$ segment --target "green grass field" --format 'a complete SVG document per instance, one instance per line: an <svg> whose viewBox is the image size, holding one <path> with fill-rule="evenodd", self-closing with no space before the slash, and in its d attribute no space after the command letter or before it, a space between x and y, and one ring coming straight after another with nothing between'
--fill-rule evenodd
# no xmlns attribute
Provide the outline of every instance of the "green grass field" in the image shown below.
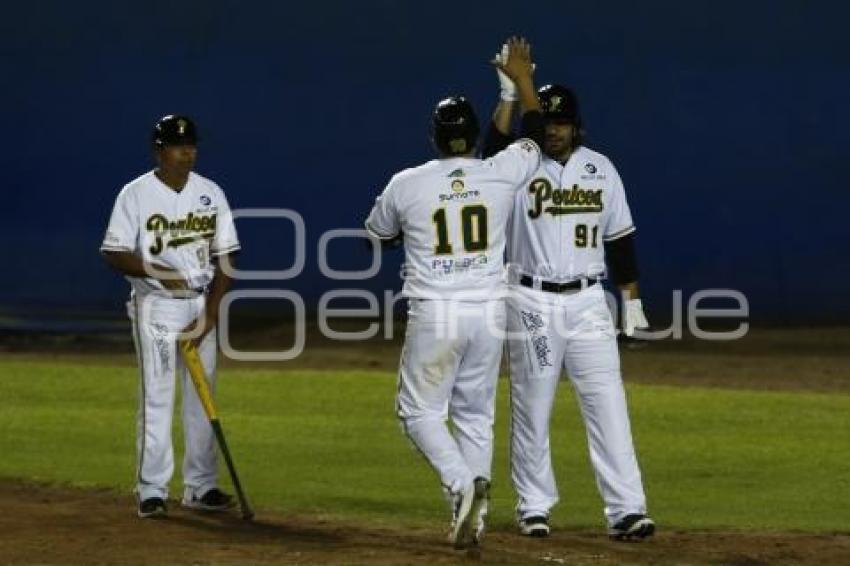
<svg viewBox="0 0 850 566"><path fill-rule="evenodd" d="M850 524L850 507L838 504L850 490L850 395L774 393L641 385L628 387L633 428L653 516L664 528L827 531L847 531ZM227 371L220 378L218 396L221 419L244 484L256 507L286 513L311 514L377 524L442 525L447 515L436 476L403 437L394 415L395 375L360 371ZM0 476L83 486L107 486L129 493L133 480L137 374L134 368L0 361ZM562 501L552 515L556 527L593 527L602 525L601 505L588 462L583 427L569 386L562 386L556 408L552 439ZM503 379L498 400L491 523L505 527L512 522L513 502L508 463L507 383ZM178 464L171 495L180 493L179 460L183 444L177 417L174 436Z"/></svg>

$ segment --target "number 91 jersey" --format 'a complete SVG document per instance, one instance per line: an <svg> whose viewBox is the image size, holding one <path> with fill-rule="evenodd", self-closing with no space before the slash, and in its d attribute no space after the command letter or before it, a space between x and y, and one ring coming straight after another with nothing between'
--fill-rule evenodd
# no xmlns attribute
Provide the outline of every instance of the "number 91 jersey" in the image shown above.
<svg viewBox="0 0 850 566"><path fill-rule="evenodd" d="M404 283L403 296L430 299L489 300L505 286L504 259L507 225L511 215L517 191L528 183L532 175L540 166L541 152L532 140L521 139L487 160L459 157L434 160L396 174L378 198L366 222L366 230L380 239L391 239L403 233L405 248Z"/></svg>
<svg viewBox="0 0 850 566"><path fill-rule="evenodd" d="M584 277L594 278L605 274L604 249L603 243L627 235L635 230L622 183L617 170L606 156L584 147L579 147L564 165L545 157L539 168L516 196L507 258L512 272L517 271L524 275L537 276L546 281L565 282Z"/></svg>

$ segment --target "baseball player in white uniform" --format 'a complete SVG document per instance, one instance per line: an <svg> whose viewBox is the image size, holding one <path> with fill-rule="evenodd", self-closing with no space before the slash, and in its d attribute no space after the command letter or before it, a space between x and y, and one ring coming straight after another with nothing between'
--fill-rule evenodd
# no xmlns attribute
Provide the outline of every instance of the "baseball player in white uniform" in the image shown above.
<svg viewBox="0 0 850 566"><path fill-rule="evenodd" d="M232 497L218 489L215 441L212 429L176 347L176 339L185 331L194 339L213 388L215 380L217 342L215 329L219 304L231 281L218 265L225 255L233 254L240 248L227 200L217 184L191 171L196 160L196 126L185 116L168 115L157 122L152 137L158 167L126 184L118 195L101 248L107 263L125 276L132 286L128 308L140 370L140 398L137 422L137 476L138 516L143 517L165 516L168 487L173 471L171 427L177 375L182 379L183 418L185 441L183 506L214 512L232 506Z"/></svg>
<svg viewBox="0 0 850 566"><path fill-rule="evenodd" d="M440 158L396 174L378 198L365 224L369 233L385 242L403 237L405 250L405 277L403 295L409 299L409 312L405 343L401 358L397 410L406 434L438 473L441 482L454 504L454 516L450 539L458 550L479 543L491 474L495 390L504 337L504 268L505 232L517 191L539 167L541 155L537 141L522 139L485 161L473 157L480 127L471 104L464 97L451 97L439 102L433 114L432 139ZM529 49L525 40L511 40L511 55L504 70L516 79L524 117L524 133L542 141L542 120L532 81ZM453 420L453 431L447 427L446 418Z"/></svg>
<svg viewBox="0 0 850 566"><path fill-rule="evenodd" d="M582 129L574 92L559 85L546 85L538 92L546 125L545 156L537 170L516 197L508 248L512 284L508 307L508 317L512 402L512 478L519 497L517 511L521 534L546 537L549 533L549 511L559 500L550 456L549 427L551 411L561 371L566 370L575 388L586 428L591 461L602 498L610 537L617 539L642 539L653 534L656 525L646 514L646 501L631 435L626 399L622 383L615 328L600 280L609 274L624 296L624 333L648 326L638 294L637 271L632 234L635 229L619 174L608 158L581 145ZM485 143L484 155L494 154L510 141L511 116L515 89L509 78L501 75L502 96Z"/></svg>

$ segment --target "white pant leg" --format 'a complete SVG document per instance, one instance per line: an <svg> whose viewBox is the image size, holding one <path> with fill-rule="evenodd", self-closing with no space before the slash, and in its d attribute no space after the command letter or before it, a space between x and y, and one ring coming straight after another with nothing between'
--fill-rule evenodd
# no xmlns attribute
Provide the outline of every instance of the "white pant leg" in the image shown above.
<svg viewBox="0 0 850 566"><path fill-rule="evenodd" d="M499 369L504 341L505 319L505 305L503 300L476 303L466 303L462 308L470 310L462 314L461 324L467 327L464 332L469 338L469 342L461 360L449 406L449 414L453 424L454 436L463 457L474 477L490 479L493 454L493 428L495 412L495 401Z"/></svg>
<svg viewBox="0 0 850 566"><path fill-rule="evenodd" d="M456 374L467 340L461 333L462 325L456 325L456 332L450 332L451 322L445 311L445 301L410 299L408 321L400 368L397 410L406 434L437 472L444 487L454 494L473 481L474 477L446 424L448 404L455 381Z"/></svg>
<svg viewBox="0 0 850 566"><path fill-rule="evenodd" d="M599 490L605 504L604 511L610 526L629 513L646 513L645 497L632 439L624 389L621 377L619 355L613 323L601 286L598 285L566 299L571 335L568 341L566 356L566 368L577 392L587 432L590 457Z"/></svg>
<svg viewBox="0 0 850 566"><path fill-rule="evenodd" d="M517 288L508 301L509 354L511 371L511 471L513 483L518 495L517 514L520 519L536 515L547 515L559 499L551 458L550 439L550 418L561 370L565 341L557 334L553 319L559 312L556 306L547 302L543 292Z"/></svg>
<svg viewBox="0 0 850 566"><path fill-rule="evenodd" d="M218 475L215 436L188 371L180 357L179 366L183 380L183 393L182 414L184 430L185 452L183 464L183 476L185 487L200 496L210 489L218 486ZM217 346L216 330L212 330L201 342L198 351L205 370L211 394L215 393L216 376ZM204 297L194 300L196 317L204 306Z"/></svg>
<svg viewBox="0 0 850 566"><path fill-rule="evenodd" d="M168 496L168 485L173 473L173 450L171 438L171 429L175 389L175 377L177 358L175 334L191 320L191 306L185 301L148 295L144 297L136 297L127 305L134 329L134 336L140 369L140 388L139 409L137 417L137 480L136 491L140 499Z"/></svg>

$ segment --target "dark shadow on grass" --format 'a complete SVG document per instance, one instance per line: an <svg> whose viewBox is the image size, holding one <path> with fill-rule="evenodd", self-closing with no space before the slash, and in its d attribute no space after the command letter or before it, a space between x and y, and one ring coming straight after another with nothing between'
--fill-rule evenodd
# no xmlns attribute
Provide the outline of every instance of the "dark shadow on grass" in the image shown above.
<svg viewBox="0 0 850 566"><path fill-rule="evenodd" d="M171 524L202 531L218 536L226 537L228 543L251 544L263 543L286 544L296 543L309 547L324 547L344 544L348 538L330 529L314 528L306 525L266 520L262 518L247 521L232 513L205 513L180 510L169 514L168 518L164 520Z"/></svg>

